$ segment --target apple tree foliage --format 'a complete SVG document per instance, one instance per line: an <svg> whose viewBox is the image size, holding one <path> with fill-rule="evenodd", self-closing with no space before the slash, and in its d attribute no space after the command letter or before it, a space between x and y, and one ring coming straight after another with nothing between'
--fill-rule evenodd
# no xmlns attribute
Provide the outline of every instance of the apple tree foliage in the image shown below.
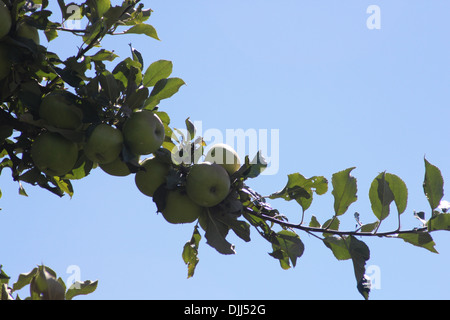
<svg viewBox="0 0 450 320"><path fill-rule="evenodd" d="M173 154L202 154L205 144L202 138L196 136L195 128L189 118L185 121L188 137L171 126L169 113L160 108L160 102L174 95L186 83L178 77L171 77L173 62L161 60L145 65L140 51L130 46L130 56L122 60L113 52L101 47L101 41L107 36L138 34L159 40L155 28L146 22L153 13L137 0L127 0L115 7L108 0L88 0L79 6L78 19L83 18L87 21L84 29L66 29L64 22L74 18L63 0L57 0L63 18L63 22L54 22L46 0L4 0L12 15L12 29L23 21L39 30L51 43L62 31L79 38L81 45L72 57L62 60L57 54L29 39L14 36L13 31L1 40L8 45L8 55L12 62L11 73L0 82L0 173L7 168L11 171L13 180L18 182L20 194L26 196L25 183L43 188L59 196L74 196L72 181L85 177L98 167L80 151L74 169L62 176L49 176L40 171L34 164L30 154L31 144L40 132L55 132L78 144L82 144L94 126L102 122L120 129L133 111L141 109L154 111L164 123L166 136L163 145L153 155L172 162ZM450 213L440 205L443 198L443 180L440 170L426 159L423 189L430 207L427 212L413 212L418 219L418 226L410 230L401 229L400 218L406 209L408 190L404 182L396 175L384 171L375 177L370 187L369 195L374 222L362 223L359 214L354 214L357 224L355 230L340 230L340 220L357 198L357 179L351 175L353 168L348 168L332 175L331 182L324 176L306 177L299 173L289 174L285 188L264 197L248 186L247 181L258 177L267 165L259 152L253 160L246 157L239 170L230 176L231 186L229 196L218 205L204 210L201 216L202 224L195 223L192 238L183 246L182 257L188 268L188 278L193 276L198 261L199 244L203 238L221 254L235 254L234 245L227 240L227 235L232 232L245 242L250 241L250 230L254 230L270 243L273 250L269 255L278 260L282 269L294 268L305 249L300 236L301 232L314 236L326 246L338 260L352 260L357 289L366 300L370 292L370 281L365 272L365 266L370 257L369 247L361 240L365 237L396 238L436 253L432 232L450 229ZM18 280L12 287L8 286L9 277L1 270L2 298L11 299L14 291L30 284L30 298L43 299L71 298L78 294L86 294L94 291L98 283L86 281L68 289L54 271L45 266L39 266L29 273L20 275ZM39 117L39 106L45 94L64 89L67 97L83 111L82 127L72 130L56 128ZM334 212L328 220L320 222L315 216L305 214L315 197L327 193L330 189L334 199ZM163 189L168 190L183 187L188 172L199 156L193 156L191 162L174 163ZM272 199L280 199L296 202L301 208L301 223L292 223L268 202ZM133 174L143 169L125 145L120 155ZM389 216L397 216L398 228L389 232L379 231L380 226ZM153 198L159 212L165 207L164 191L160 188ZM115 62L115 66L109 71L105 65ZM391 212L394 203L395 213Z"/></svg>

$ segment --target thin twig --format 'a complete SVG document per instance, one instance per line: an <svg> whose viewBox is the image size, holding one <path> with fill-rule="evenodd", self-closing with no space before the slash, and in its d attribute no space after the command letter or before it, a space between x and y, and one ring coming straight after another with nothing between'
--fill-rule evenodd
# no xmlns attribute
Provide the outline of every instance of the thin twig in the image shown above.
<svg viewBox="0 0 450 320"><path fill-rule="evenodd" d="M347 231L331 230L333 229L323 228L311 227L280 220L266 215L262 213L257 213L252 210L248 208L243 208L247 213L255 215L260 217L265 220L273 222L283 226L304 231L310 233L325 233L342 236L347 235L361 236L372 237L374 236L379 237L386 237L395 236L401 234L408 234L412 233L414 234L427 232L428 228L426 227L418 228L407 230L397 230L385 232L376 233L369 232Z"/></svg>

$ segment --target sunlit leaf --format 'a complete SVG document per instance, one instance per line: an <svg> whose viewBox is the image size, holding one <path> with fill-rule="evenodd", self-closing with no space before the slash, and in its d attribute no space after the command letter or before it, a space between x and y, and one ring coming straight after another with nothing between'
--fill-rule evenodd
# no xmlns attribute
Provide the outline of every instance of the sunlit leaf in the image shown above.
<svg viewBox="0 0 450 320"><path fill-rule="evenodd" d="M160 40L157 34L157 33L156 29L153 26L143 23L141 24L136 25L125 31L125 33L130 34L130 33L137 34L144 34L148 36L157 40Z"/></svg>
<svg viewBox="0 0 450 320"><path fill-rule="evenodd" d="M277 236L273 239L272 244L273 252L268 254L277 259L280 260L280 264L283 269L289 269L291 266L296 267L297 258L302 257L304 250L304 245L299 236L295 232L286 230L283 230L275 234Z"/></svg>
<svg viewBox="0 0 450 320"><path fill-rule="evenodd" d="M311 178L306 178L299 173L288 174L288 181L285 187L281 191L274 193L269 196L270 199L274 199L281 198L288 201L294 200L298 202L302 207L304 211L308 209L312 202L313 197L313 193L315 190L317 194L323 194L327 191L328 187L328 182L326 178L319 176L315 176Z"/></svg>
<svg viewBox="0 0 450 320"><path fill-rule="evenodd" d="M407 206L408 192L406 185L402 179L395 175L394 174L386 173L385 175L385 179L389 186L390 191L391 190L394 197L394 201L395 203L399 214L401 214L405 211Z"/></svg>
<svg viewBox="0 0 450 320"><path fill-rule="evenodd" d="M161 100L169 98L179 91L181 86L185 85L185 83L182 79L178 78L169 78L167 79L162 79L157 82L154 87L150 95L145 104L145 109L149 109L152 110Z"/></svg>
<svg viewBox="0 0 450 320"><path fill-rule="evenodd" d="M173 67L173 63L171 61L163 60L159 60L154 62L149 66L145 72L143 80L143 85L149 87L153 87L159 80L167 78L171 75Z"/></svg>
<svg viewBox="0 0 450 320"><path fill-rule="evenodd" d="M79 295L85 295L89 294L93 292L97 289L98 281L93 281L87 280L83 282L81 282L77 281L70 286L66 293L66 300L71 300L75 297Z"/></svg>
<svg viewBox="0 0 450 320"><path fill-rule="evenodd" d="M355 168L353 167L333 174L332 179L333 190L332 193L334 197L334 209L337 216L344 214L348 209L351 204L357 200L357 187L356 178L352 177L349 173Z"/></svg>
<svg viewBox="0 0 450 320"><path fill-rule="evenodd" d="M199 261L198 254L199 243L201 239L201 236L198 230L198 226L195 226L193 234L190 240L185 245L183 249L182 256L183 260L188 267L188 278L192 277L194 274L196 266L197 265Z"/></svg>
<svg viewBox="0 0 450 320"><path fill-rule="evenodd" d="M385 178L385 173L380 173L373 181L370 188L369 193L369 197L371 204L372 210L375 215L380 221L385 219L389 215L390 211L390 205L394 199L394 195L391 190L388 183Z"/></svg>
<svg viewBox="0 0 450 320"><path fill-rule="evenodd" d="M450 213L438 213L429 219L427 223L428 231L441 230L445 230L450 231Z"/></svg>
<svg viewBox="0 0 450 320"><path fill-rule="evenodd" d="M434 253L438 253L436 249L434 248L435 244L431 236L428 232L424 233L420 233L407 233L399 234L398 237L399 238L403 239L404 241L414 245L420 247L424 248Z"/></svg>
<svg viewBox="0 0 450 320"><path fill-rule="evenodd" d="M435 166L430 163L424 158L425 164L425 176L424 180L423 185L424 192L432 209L436 209L439 205L444 195L443 186L444 183L442 175L439 169Z"/></svg>

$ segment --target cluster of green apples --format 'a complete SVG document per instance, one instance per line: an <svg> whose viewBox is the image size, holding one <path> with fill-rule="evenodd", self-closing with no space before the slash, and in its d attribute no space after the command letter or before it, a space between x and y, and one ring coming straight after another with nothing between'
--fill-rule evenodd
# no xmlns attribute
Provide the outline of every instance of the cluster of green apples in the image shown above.
<svg viewBox="0 0 450 320"><path fill-rule="evenodd" d="M137 164L141 156L153 154L162 146L165 138L165 128L160 118L151 110L138 110L134 112L118 127L103 122L98 124L83 124L83 112L72 100L67 92L61 90L53 92L43 97L39 109L39 116L48 126L58 130L46 130L39 134L34 140L31 147L31 156L36 167L47 175L54 176L63 176L72 171L81 153L107 173L114 176L126 176L131 174L130 168L123 158L123 151L127 149L129 154L134 155ZM230 176L240 168L240 160L236 150L225 144L215 144L206 155L204 162L193 164L185 177L184 187L167 190L165 205L162 211L164 218L171 223L188 223L197 220L205 208L213 207L221 203L230 194L231 182ZM173 162L164 162L157 157L152 156L138 163L143 168L135 173L135 184L142 193L150 197L154 196L156 190L165 183ZM80 143L68 139L62 133L68 131L85 132L85 139Z"/></svg>
<svg viewBox="0 0 450 320"><path fill-rule="evenodd" d="M213 207L224 201L230 192L231 184L230 176L240 168L240 160L236 150L225 144L216 144L210 149L205 158L204 162L193 164L186 175L185 188L177 188L173 190L168 190L165 207L162 211L163 217L169 222L175 224L195 222L201 215L204 209ZM164 184L170 169L170 164L164 163L155 157L144 160L141 165L146 169L136 173L135 178L136 185L141 192L146 195L152 197L157 189Z"/></svg>
<svg viewBox="0 0 450 320"><path fill-rule="evenodd" d="M34 27L28 24L24 21L14 24L12 20L10 11L4 2L0 0L0 81L6 78L10 74L12 66L12 62L8 53L8 45L4 40L9 36L13 37L17 39L28 39L32 40L36 45L40 44L40 40L38 30Z"/></svg>
<svg viewBox="0 0 450 320"><path fill-rule="evenodd" d="M162 144L165 136L163 123L156 114L148 110L142 110L132 113L130 117L126 119L121 130L114 126L104 123L94 124L86 133L86 138L80 143L69 140L61 134L61 130L78 131L84 131L83 112L69 97L65 91L55 91L43 97L39 109L39 116L47 125L60 130L46 131L38 135L33 142L31 149L31 156L36 166L43 172L51 176L62 176L70 172L74 167L79 157L79 152L82 151L86 157L109 174L116 176L125 176L131 173L128 166L122 159L122 151L125 145L137 159L142 155L147 155L156 151Z"/></svg>

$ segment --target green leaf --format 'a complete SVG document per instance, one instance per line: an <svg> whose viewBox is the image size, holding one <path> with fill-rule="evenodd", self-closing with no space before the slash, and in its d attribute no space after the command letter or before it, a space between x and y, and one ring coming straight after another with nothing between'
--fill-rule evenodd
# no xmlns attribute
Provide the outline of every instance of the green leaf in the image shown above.
<svg viewBox="0 0 450 320"><path fill-rule="evenodd" d="M336 259L341 260L347 260L351 258L350 252L349 252L347 243L346 242L346 238L335 236L328 236L323 239L323 242L327 248L329 248L332 252Z"/></svg>
<svg viewBox="0 0 450 320"><path fill-rule="evenodd" d="M289 269L291 265L295 268L297 259L303 255L304 249L304 245L299 236L294 232L286 230L281 230L283 231L278 232L272 242L273 252L268 254L273 257L280 260L280 264L283 269Z"/></svg>
<svg viewBox="0 0 450 320"><path fill-rule="evenodd" d="M67 194L72 198L72 197L74 193L73 187L70 181L70 180L63 179L59 177L55 176L53 178L56 184L61 190Z"/></svg>
<svg viewBox="0 0 450 320"><path fill-rule="evenodd" d="M408 190L404 181L394 174L386 173L385 175L385 179L389 186L389 187L392 192L397 209L398 213L401 214L406 210L407 204L408 194Z"/></svg>
<svg viewBox="0 0 450 320"><path fill-rule="evenodd" d="M309 227L311 227L320 228L321 226L317 219L313 214L311 217L311 222L310 220Z"/></svg>
<svg viewBox="0 0 450 320"><path fill-rule="evenodd" d="M435 244L431 236L428 232L424 233L422 232L420 233L407 233L399 234L397 237L404 240L404 241L414 245L420 247L424 248L434 253L438 253L436 249L434 248Z"/></svg>
<svg viewBox="0 0 450 320"><path fill-rule="evenodd" d="M143 107L145 102L149 95L149 91L147 87L140 87L135 91L128 95L126 99L126 103L127 105L131 110L140 109Z"/></svg>
<svg viewBox="0 0 450 320"><path fill-rule="evenodd" d="M216 219L213 214L208 212L206 213L202 213L203 218L205 222L205 237L207 240L207 244L216 249L219 253L224 254L235 254L234 245L230 244L226 239L229 229L227 225L220 221Z"/></svg>
<svg viewBox="0 0 450 320"><path fill-rule="evenodd" d="M335 257L339 260L345 260L352 259L356 281L358 290L366 300L368 296L371 287L367 283L367 279L365 275L365 267L366 261L370 259L370 252L368 246L363 242L351 235L349 236L344 236L340 237L334 236L330 236L323 239L324 244L330 249L331 249Z"/></svg>
<svg viewBox="0 0 450 320"><path fill-rule="evenodd" d="M84 153L81 153L81 155L74 166L74 167L71 172L70 172L62 177L62 179L67 180L79 180L85 177L89 174L93 167L93 162L86 157Z"/></svg>
<svg viewBox="0 0 450 320"><path fill-rule="evenodd" d="M90 61L112 61L119 56L110 51L103 49L101 49L95 54L91 56L87 56L92 60Z"/></svg>
<svg viewBox="0 0 450 320"><path fill-rule="evenodd" d="M8 284L10 279L10 278L2 269L2 265L0 265L0 284Z"/></svg>
<svg viewBox="0 0 450 320"><path fill-rule="evenodd" d="M380 173L373 181L370 188L369 192L369 196L373 212L380 221L385 219L389 215L390 211L390 205L393 200L394 202L394 195L390 188L388 183L385 178L385 173Z"/></svg>
<svg viewBox="0 0 450 320"><path fill-rule="evenodd" d="M48 42L49 42L57 38L58 36L58 34L57 30L53 29L46 29L44 32L44 33L46 37Z"/></svg>
<svg viewBox="0 0 450 320"><path fill-rule="evenodd" d="M143 81L143 85L147 87L153 87L159 80L167 78L171 75L173 67L173 63L171 61L163 60L159 60L157 61L152 63L147 69L144 75Z"/></svg>
<svg viewBox="0 0 450 320"><path fill-rule="evenodd" d="M111 6L110 0L87 0L87 4L93 13L93 16L97 19L101 19L110 8Z"/></svg>
<svg viewBox="0 0 450 320"><path fill-rule="evenodd" d="M349 236L349 250L352 260L354 268L355 276L358 283L364 278L365 272L365 267L366 261L370 259L370 251L368 247L364 242L359 240L353 236Z"/></svg>
<svg viewBox="0 0 450 320"><path fill-rule="evenodd" d="M99 18L103 17L106 12L110 9L111 5L111 4L110 0L96 0L95 3L97 13Z"/></svg>
<svg viewBox="0 0 450 320"><path fill-rule="evenodd" d="M137 85L142 81L142 75L140 71L142 66L139 62L134 60L130 58L127 58L120 62L119 62L112 72L115 78L121 82L124 88L128 88L132 87L133 81Z"/></svg>
<svg viewBox="0 0 450 320"><path fill-rule="evenodd" d="M334 209L337 216L344 214L348 209L351 204L357 200L357 185L356 178L352 177L349 173L356 167L353 167L333 174L332 179L333 190L332 193L334 197Z"/></svg>
<svg viewBox="0 0 450 320"><path fill-rule="evenodd" d="M274 199L281 198L287 201L295 200L297 202L303 207L303 211L307 210L310 206L312 202L314 190L319 195L326 193L328 186L328 182L326 178L319 176L315 176L311 178L306 178L299 173L288 174L288 181L285 187L281 191L274 193L269 196L270 199Z"/></svg>
<svg viewBox="0 0 450 320"><path fill-rule="evenodd" d="M21 182L19 180L19 193L20 195L28 197L28 195L25 190Z"/></svg>
<svg viewBox="0 0 450 320"><path fill-rule="evenodd" d="M96 281L87 280L83 282L81 282L77 281L70 286L66 293L66 300L72 300L75 296L82 295L86 295L91 293L95 291L97 287L98 283L97 279Z"/></svg>
<svg viewBox="0 0 450 320"><path fill-rule="evenodd" d="M13 285L13 290L16 291L21 289L27 285L29 285L34 276L37 274L38 270L38 268L37 267L28 273L23 273L19 275L18 279Z"/></svg>
<svg viewBox="0 0 450 320"><path fill-rule="evenodd" d="M0 281L0 301L3 300L14 300L11 294L11 290L6 283L1 283Z"/></svg>
<svg viewBox="0 0 450 320"><path fill-rule="evenodd" d="M136 34L144 34L148 36L157 40L161 40L158 37L156 29L153 26L143 23L134 26L124 32L124 33L129 34L129 33Z"/></svg>
<svg viewBox="0 0 450 320"><path fill-rule="evenodd" d="M115 103L120 96L120 89L118 83L119 79L118 81L113 74L108 71L105 70L102 74L100 74L98 78L101 86L101 91L110 102Z"/></svg>
<svg viewBox="0 0 450 320"><path fill-rule="evenodd" d="M245 163L238 169L239 170L232 175L238 177L242 177L245 179L244 180L248 178L255 178L259 176L267 167L267 163L264 157L261 153L259 150L251 162L248 156L245 156Z"/></svg>
<svg viewBox="0 0 450 320"><path fill-rule="evenodd" d="M377 221L373 223L370 223L362 225L360 231L363 232L371 232L377 228L379 224L379 221Z"/></svg>
<svg viewBox="0 0 450 320"><path fill-rule="evenodd" d="M427 198L432 210L433 210L439 206L440 202L444 195L443 186L444 183L442 175L439 169L435 166L431 164L424 158L425 164L425 176L424 180L423 185L424 192Z"/></svg>
<svg viewBox="0 0 450 320"><path fill-rule="evenodd" d="M182 79L178 78L170 78L166 79L162 79L157 82L154 87L150 95L145 104L145 109L152 110L161 100L169 98L179 91L181 86L185 85L185 83Z"/></svg>
<svg viewBox="0 0 450 320"><path fill-rule="evenodd" d="M196 134L196 129L193 123L190 119L189 116L185 121L186 126L189 136L190 140L194 139Z"/></svg>
<svg viewBox="0 0 450 320"><path fill-rule="evenodd" d="M429 219L427 223L428 231L441 230L445 230L450 231L450 213L438 213Z"/></svg>
<svg viewBox="0 0 450 320"><path fill-rule="evenodd" d="M224 214L217 218L217 219L227 225L238 237L246 242L250 242L250 227L248 223L244 221L239 220L232 214Z"/></svg>
<svg viewBox="0 0 450 320"><path fill-rule="evenodd" d="M183 260L188 267L188 278L192 277L194 274L196 266L197 265L199 261L198 254L199 243L201 239L201 236L198 230L198 226L195 226L193 234L190 240L185 245L183 249L182 256Z"/></svg>

